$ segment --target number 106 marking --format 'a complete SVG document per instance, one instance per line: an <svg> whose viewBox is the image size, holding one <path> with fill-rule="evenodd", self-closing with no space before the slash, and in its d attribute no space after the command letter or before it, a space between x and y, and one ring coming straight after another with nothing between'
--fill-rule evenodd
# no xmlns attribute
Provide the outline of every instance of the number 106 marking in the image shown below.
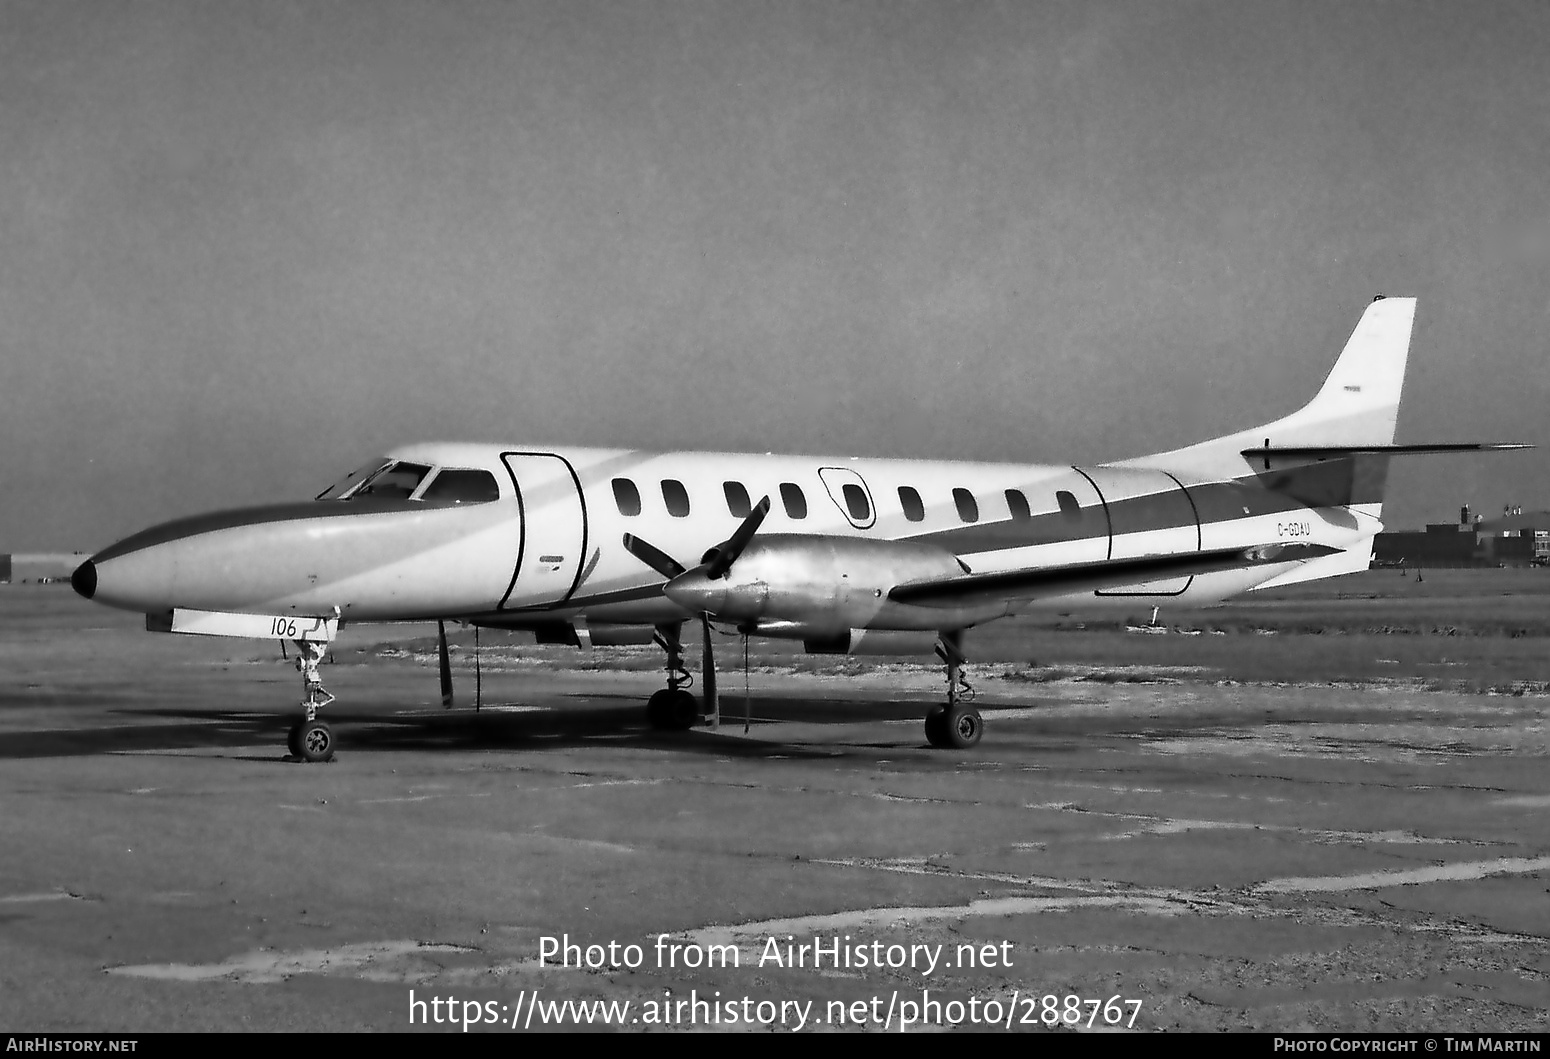
<svg viewBox="0 0 1550 1059"><path fill-rule="evenodd" d="M295 618L275 617L272 622L272 634L277 637L288 638L293 638L298 634Z"/></svg>

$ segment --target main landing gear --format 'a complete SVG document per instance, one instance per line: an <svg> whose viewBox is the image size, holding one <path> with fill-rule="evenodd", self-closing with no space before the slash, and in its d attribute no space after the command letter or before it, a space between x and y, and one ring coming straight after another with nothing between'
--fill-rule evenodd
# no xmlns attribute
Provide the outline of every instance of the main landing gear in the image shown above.
<svg viewBox="0 0 1550 1059"><path fill-rule="evenodd" d="M305 717L288 731L288 747L293 757L310 762L330 761L334 753L334 738L328 725L317 718L316 713L335 699L324 687L317 666L328 650L327 642L295 640L298 651L296 668L302 675L304 686L304 697L301 704Z"/></svg>
<svg viewBox="0 0 1550 1059"><path fill-rule="evenodd" d="M653 729L678 731L690 729L700 719L700 703L687 689L693 685L693 678L682 662L681 623L658 625L653 639L666 653L667 688L658 691L651 696L647 705L647 719Z"/></svg>
<svg viewBox="0 0 1550 1059"><path fill-rule="evenodd" d="M926 738L933 747L965 749L975 746L979 742L983 732L983 721L979 712L966 704L974 698L974 690L962 674L962 667L966 659L962 652L962 634L958 630L950 633L943 633L935 652L946 666L947 686L947 703L933 707L927 714L924 723Z"/></svg>

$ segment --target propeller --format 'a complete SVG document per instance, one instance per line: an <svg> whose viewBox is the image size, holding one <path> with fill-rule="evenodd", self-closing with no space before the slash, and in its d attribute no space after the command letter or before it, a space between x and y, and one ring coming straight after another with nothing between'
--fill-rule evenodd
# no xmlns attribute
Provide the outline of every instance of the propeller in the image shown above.
<svg viewBox="0 0 1550 1059"><path fill-rule="evenodd" d="M622 541L624 548L641 561L666 578L671 579L685 573L685 568L670 556L644 540L626 532Z"/></svg>
<svg viewBox="0 0 1550 1059"><path fill-rule="evenodd" d="M444 621L438 619L439 674L443 708L451 708L454 704L454 699L447 638Z"/></svg>
<svg viewBox="0 0 1550 1059"><path fill-rule="evenodd" d="M720 718L720 707L715 668L710 614L702 611L701 618L703 638L702 677L701 684L703 695L704 712L709 715L712 728L719 728Z"/></svg>
<svg viewBox="0 0 1550 1059"><path fill-rule="evenodd" d="M752 510L729 539L707 552L702 561L704 574L707 578L716 579L723 578L751 540L768 514L771 506L770 498L767 494Z"/></svg>
<svg viewBox="0 0 1550 1059"><path fill-rule="evenodd" d="M671 583L722 579L745 550L768 514L771 506L770 498L766 495L750 512L730 537L707 551L698 567L688 570L670 555L643 539L632 534L624 534L622 540L624 548ZM702 613L709 613L707 608L699 608Z"/></svg>

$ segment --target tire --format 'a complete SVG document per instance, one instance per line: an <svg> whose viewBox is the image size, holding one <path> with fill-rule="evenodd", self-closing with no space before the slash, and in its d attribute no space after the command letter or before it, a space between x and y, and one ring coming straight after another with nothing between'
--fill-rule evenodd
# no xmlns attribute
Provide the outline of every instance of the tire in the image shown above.
<svg viewBox="0 0 1550 1059"><path fill-rule="evenodd" d="M670 693L668 718L669 722L668 727L672 730L689 730L700 720L700 701L687 691L679 690Z"/></svg>
<svg viewBox="0 0 1550 1059"><path fill-rule="evenodd" d="M967 749L977 745L983 733L983 720L976 709L959 708L944 716L944 724L947 740L946 745L956 749Z"/></svg>
<svg viewBox="0 0 1550 1059"><path fill-rule="evenodd" d="M647 720L654 729L670 731L682 731L693 727L700 720L700 702L686 690L662 689L652 695L647 704Z"/></svg>
<svg viewBox="0 0 1550 1059"><path fill-rule="evenodd" d="M299 726L296 740L300 757L307 762L329 761L334 755L334 741L331 730L325 722L314 720L308 722L304 722Z"/></svg>
<svg viewBox="0 0 1550 1059"><path fill-rule="evenodd" d="M303 722L298 722L289 728L287 734L287 745L290 756L294 758L301 759L301 753L299 738L300 732Z"/></svg>
<svg viewBox="0 0 1550 1059"><path fill-rule="evenodd" d="M673 693L667 689L663 689L656 692L649 698L646 709L648 724L654 729L670 729L670 709L669 700Z"/></svg>
<svg viewBox="0 0 1550 1059"><path fill-rule="evenodd" d="M939 705L932 708L927 714L924 721L925 734L929 744L934 747L944 747L948 745L948 735L946 725L947 708L943 705Z"/></svg>

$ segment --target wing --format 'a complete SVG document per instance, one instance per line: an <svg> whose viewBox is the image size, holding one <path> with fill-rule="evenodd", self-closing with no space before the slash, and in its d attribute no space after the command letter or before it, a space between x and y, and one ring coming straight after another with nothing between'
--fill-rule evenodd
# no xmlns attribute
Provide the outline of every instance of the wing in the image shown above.
<svg viewBox="0 0 1550 1059"><path fill-rule="evenodd" d="M999 572L964 575L906 583L891 589L888 597L899 603L947 608L1001 601L1027 600L1084 591L1114 588L1172 577L1270 565L1323 557L1341 550L1320 544L1279 543L1190 553L1147 556Z"/></svg>

